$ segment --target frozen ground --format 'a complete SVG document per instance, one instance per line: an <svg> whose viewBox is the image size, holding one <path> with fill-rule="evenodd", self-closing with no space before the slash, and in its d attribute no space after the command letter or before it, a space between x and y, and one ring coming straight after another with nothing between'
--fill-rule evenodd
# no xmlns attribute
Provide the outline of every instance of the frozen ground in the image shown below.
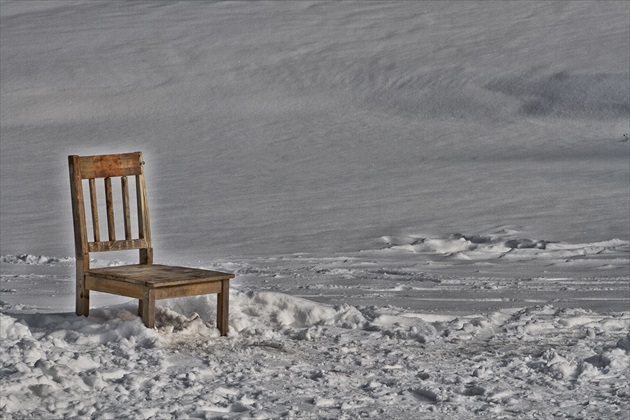
<svg viewBox="0 0 630 420"><path fill-rule="evenodd" d="M626 135L630 132L630 4L626 2L347 2L178 2L0 1L0 221L1 230L0 291L0 413L7 418L394 418L628 418L630 407L630 150ZM220 339L214 326L216 305L212 296L159 302L156 330L146 330L135 314L135 301L94 293L90 318L74 316L73 250L66 155L144 151L157 261L234 271L229 337ZM132 262L132 255L94 255L96 265Z"/></svg>

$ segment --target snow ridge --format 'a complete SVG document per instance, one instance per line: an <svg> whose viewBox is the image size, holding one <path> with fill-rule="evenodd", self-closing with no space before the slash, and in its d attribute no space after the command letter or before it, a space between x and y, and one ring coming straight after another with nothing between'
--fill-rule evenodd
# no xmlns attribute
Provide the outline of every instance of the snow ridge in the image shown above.
<svg viewBox="0 0 630 420"><path fill-rule="evenodd" d="M503 258L512 260L551 259L564 259L576 257L601 259L602 255L612 258L620 258L628 260L630 256L630 241L615 239L591 243L573 244L530 239L518 237L518 232L503 231L499 234L489 235L466 235L458 233L441 238L429 238L415 235L397 236L386 236L382 238L389 249L393 250L429 254L447 254L460 259L473 260L490 260Z"/></svg>

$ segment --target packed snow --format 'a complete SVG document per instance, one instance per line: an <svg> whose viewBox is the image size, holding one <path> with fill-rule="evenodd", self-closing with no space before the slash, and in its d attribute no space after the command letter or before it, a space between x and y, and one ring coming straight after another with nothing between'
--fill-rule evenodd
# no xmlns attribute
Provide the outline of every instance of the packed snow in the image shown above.
<svg viewBox="0 0 630 420"><path fill-rule="evenodd" d="M386 1L172 2L0 1L0 242L0 417L9 419L356 418L392 419L547 418L628 419L630 409L630 3L617 1L500 2ZM215 295L158 301L155 330L144 328L133 299L93 292L89 318L74 315L75 282L67 155L137 151L144 151L156 261L232 272L229 335L219 337ZM93 253L94 267L135 263L134 253Z"/></svg>

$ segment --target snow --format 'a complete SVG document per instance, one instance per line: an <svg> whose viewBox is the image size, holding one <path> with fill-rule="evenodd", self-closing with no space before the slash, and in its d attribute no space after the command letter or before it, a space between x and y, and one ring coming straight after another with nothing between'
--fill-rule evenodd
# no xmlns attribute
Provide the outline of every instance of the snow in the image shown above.
<svg viewBox="0 0 630 420"><path fill-rule="evenodd" d="M244 292L233 289L231 295L232 312L229 337L221 339L214 325L215 300L209 296L165 301L157 310L157 330L147 330L136 315L134 302L94 309L86 320L71 313L30 313L8 309L2 316L3 412L15 418L48 416L108 418L151 418L278 417L378 417L409 418L417 416L465 418L470 415L539 418L559 417L621 418L627 413L630 388L626 380L630 361L629 313L603 315L581 309L558 309L548 306L500 310L484 314L461 316L434 316L391 307L337 305L331 306L276 292Z"/></svg>
<svg viewBox="0 0 630 420"><path fill-rule="evenodd" d="M318 2L121 2L0 0L0 239L0 411L2 418L454 418L627 418L630 407L630 145L630 5L626 2ZM233 271L228 338L217 331L215 295L158 301L155 330L146 329L136 314L135 300L93 292L90 318L74 316L74 261L66 155L144 151L157 262ZM95 267L134 263L136 254L91 254Z"/></svg>

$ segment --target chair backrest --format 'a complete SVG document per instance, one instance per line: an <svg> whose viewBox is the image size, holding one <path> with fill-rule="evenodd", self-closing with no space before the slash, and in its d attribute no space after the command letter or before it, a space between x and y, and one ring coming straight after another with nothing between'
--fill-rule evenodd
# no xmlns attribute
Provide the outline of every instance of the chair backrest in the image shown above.
<svg viewBox="0 0 630 420"><path fill-rule="evenodd" d="M95 252L140 249L140 264L153 264L150 226L143 166L144 164L141 151L131 153L90 156L69 156L69 166L75 242L75 252L77 260L77 270L89 269L89 252ZM114 196L112 178L119 178L122 198L122 211L124 226L124 239L118 239L116 234ZM107 225L107 240L102 240L99 222L99 209L97 187L97 179L103 179ZM135 183L137 215L137 235L133 235L132 220L130 210L129 177L135 177ZM89 198L92 220L92 241L88 236L85 205L84 182L88 187Z"/></svg>

